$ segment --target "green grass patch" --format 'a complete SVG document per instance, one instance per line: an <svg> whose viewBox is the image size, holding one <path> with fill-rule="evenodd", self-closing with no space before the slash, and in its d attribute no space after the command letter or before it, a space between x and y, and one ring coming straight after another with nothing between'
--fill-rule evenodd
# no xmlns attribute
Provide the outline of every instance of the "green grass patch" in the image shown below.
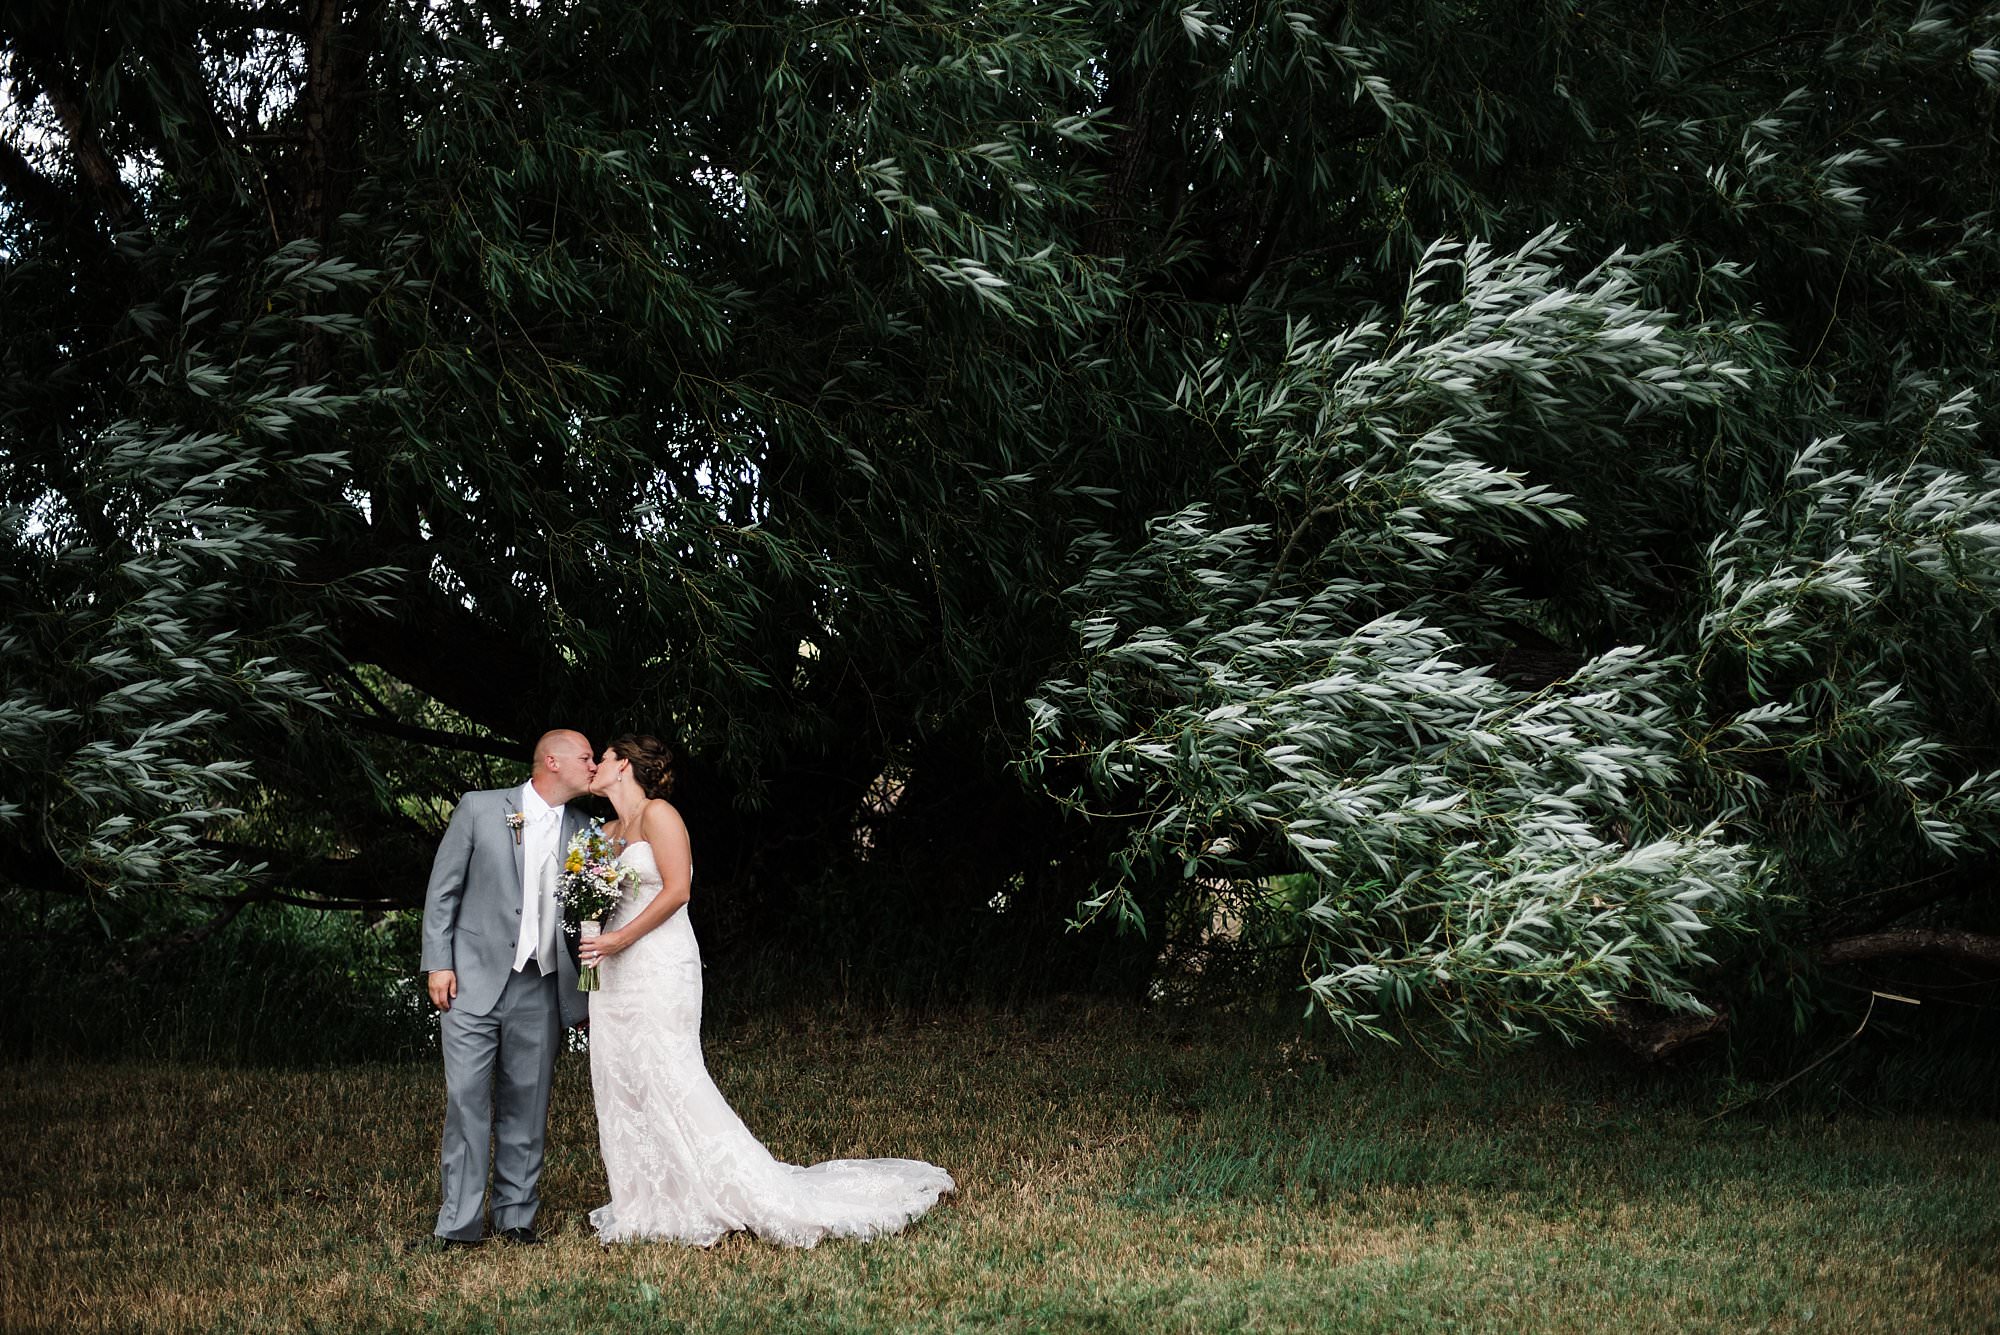
<svg viewBox="0 0 2000 1335"><path fill-rule="evenodd" d="M170 1064L14 1066L0 1075L0 1328L12 1330L420 1331L1396 1331L1989 1330L2000 1302L2000 1127L1975 1119L1746 1113L1711 1121L1712 1099L1560 1054L1525 1054L1487 1069L1447 1071L1407 1057L1317 1052L1223 1015L1196 1019L1080 1003L1021 1015L788 1012L728 1022L709 1041L710 1067L745 1119L786 1159L903 1153L946 1164L962 1189L902 1236L794 1252L736 1236L706 1252L663 1244L599 1248L582 1219L603 1195L585 1062L566 1057L558 1077L544 1195L551 1246L405 1258L400 1246L429 1228L442 1078L429 1063L283 1071Z"/></svg>

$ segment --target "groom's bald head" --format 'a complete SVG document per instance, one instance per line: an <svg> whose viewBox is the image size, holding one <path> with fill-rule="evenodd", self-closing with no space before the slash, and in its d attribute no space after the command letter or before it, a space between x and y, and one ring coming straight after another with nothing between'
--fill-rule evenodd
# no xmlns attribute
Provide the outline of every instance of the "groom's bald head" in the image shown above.
<svg viewBox="0 0 2000 1335"><path fill-rule="evenodd" d="M537 771L542 769L546 760L566 754L591 753L591 743L584 734L570 729L555 729L544 733L537 741L533 755L533 762Z"/></svg>
<svg viewBox="0 0 2000 1335"><path fill-rule="evenodd" d="M533 757L533 783L543 798L554 804L560 804L586 791L596 768L589 739L582 733L569 729L555 729L544 733L537 741Z"/></svg>

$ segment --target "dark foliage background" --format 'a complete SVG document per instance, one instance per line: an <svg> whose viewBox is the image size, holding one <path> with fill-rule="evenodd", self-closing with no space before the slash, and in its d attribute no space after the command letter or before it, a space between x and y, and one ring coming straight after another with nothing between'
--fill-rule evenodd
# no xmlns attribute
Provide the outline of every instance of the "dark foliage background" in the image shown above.
<svg viewBox="0 0 2000 1335"><path fill-rule="evenodd" d="M510 783L542 727L652 728L685 753L678 799L697 837L700 929L718 967L901 1000L1075 990L1259 999L1299 987L1337 1029L1476 1040L1615 1027L1668 1050L1721 1003L1768 1049L1819 1011L1850 1027L1870 987L1923 993L1922 1023L1991 1035L1998 701L1990 673L2000 490L1989 441L1995 374L1996 15L1976 6L1897 4L838 5L166 0L81 6L26 0L6 10L0 122L0 905L28 949L113 989L218 968L245 989L296 954L329 1008L351 983L405 1043L396 958L448 805L463 788ZM208 1002L269 1018L227 1040L248 1056L292 1023L247 991Z"/></svg>

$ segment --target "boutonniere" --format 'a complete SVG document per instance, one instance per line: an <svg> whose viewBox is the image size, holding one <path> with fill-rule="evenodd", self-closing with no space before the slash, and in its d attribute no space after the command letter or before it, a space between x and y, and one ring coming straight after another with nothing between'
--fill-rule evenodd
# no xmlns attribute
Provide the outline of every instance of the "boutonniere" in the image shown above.
<svg viewBox="0 0 2000 1335"><path fill-rule="evenodd" d="M506 821L508 828L512 831L515 845L521 845L523 837L522 832L525 825L525 814L520 811L513 811L506 814Z"/></svg>

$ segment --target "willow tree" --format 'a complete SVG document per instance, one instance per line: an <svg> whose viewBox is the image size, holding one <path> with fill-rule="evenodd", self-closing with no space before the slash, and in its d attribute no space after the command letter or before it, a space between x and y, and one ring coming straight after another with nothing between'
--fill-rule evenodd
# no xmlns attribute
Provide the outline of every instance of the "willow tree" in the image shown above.
<svg viewBox="0 0 2000 1335"><path fill-rule="evenodd" d="M118 941L191 931L264 897L378 907L411 901L443 802L550 722L661 730L689 754L683 796L724 923L927 970L1142 979L1166 938L1305 966L1315 1003L1352 1025L1434 1008L1467 1035L1588 1025L1630 996L1698 1009L1714 937L1800 948L1899 921L1909 885L1956 894L1963 928L1992 842L1988 613L1995 485L1979 439L1992 383L1993 24L1916 6L1558 6L724 5L188 1L11 9L0 169L8 568L5 864L15 906L60 927L94 909ZM1064 932L1079 903L1145 933Z"/></svg>
<svg viewBox="0 0 2000 1335"><path fill-rule="evenodd" d="M1150 152L1115 178L1134 211L1174 237L1190 175L1255 246L1160 245L1159 269L1229 298L1228 321L1184 342L1161 412L1215 443L1208 479L1139 529L1094 537L1070 594L1082 655L1035 698L1031 768L1128 836L1089 913L1155 924L1225 960L1266 950L1299 962L1312 1000L1345 1025L1379 1030L1391 1014L1435 1013L1464 1036L1595 1025L1632 997L1700 1013L1690 982L1805 981L1822 961L1915 951L1993 964L1991 876L1996 802L1991 658L1999 475L1982 440L1993 402L1995 16L1970 21L1932 6L1692 8L1348 7L1324 39L1306 15L1260 9L1186 16L1184 45L1160 29L1126 87L1173 89L1131 117Z"/></svg>
<svg viewBox="0 0 2000 1335"><path fill-rule="evenodd" d="M1099 130L1088 23L1027 4L967 15L947 6L843 15L722 8L658 23L637 6L190 5L11 10L6 194L9 566L21 614L10 617L9 876L73 909L94 906L119 938L158 932L162 905L194 920L275 894L343 906L410 902L441 803L550 722L657 728L690 753L684 792L722 908L765 932L865 854L888 867L946 846L985 855L911 902L951 931L1021 870L1017 849L1054 831L1005 769L1022 697L1067 635L1053 596L1074 521L1048 499L1095 508L1087 462L1072 480L1036 472L1105 410L1104 377L1076 374L1074 351L1116 319L1117 264L1072 245Z"/></svg>

